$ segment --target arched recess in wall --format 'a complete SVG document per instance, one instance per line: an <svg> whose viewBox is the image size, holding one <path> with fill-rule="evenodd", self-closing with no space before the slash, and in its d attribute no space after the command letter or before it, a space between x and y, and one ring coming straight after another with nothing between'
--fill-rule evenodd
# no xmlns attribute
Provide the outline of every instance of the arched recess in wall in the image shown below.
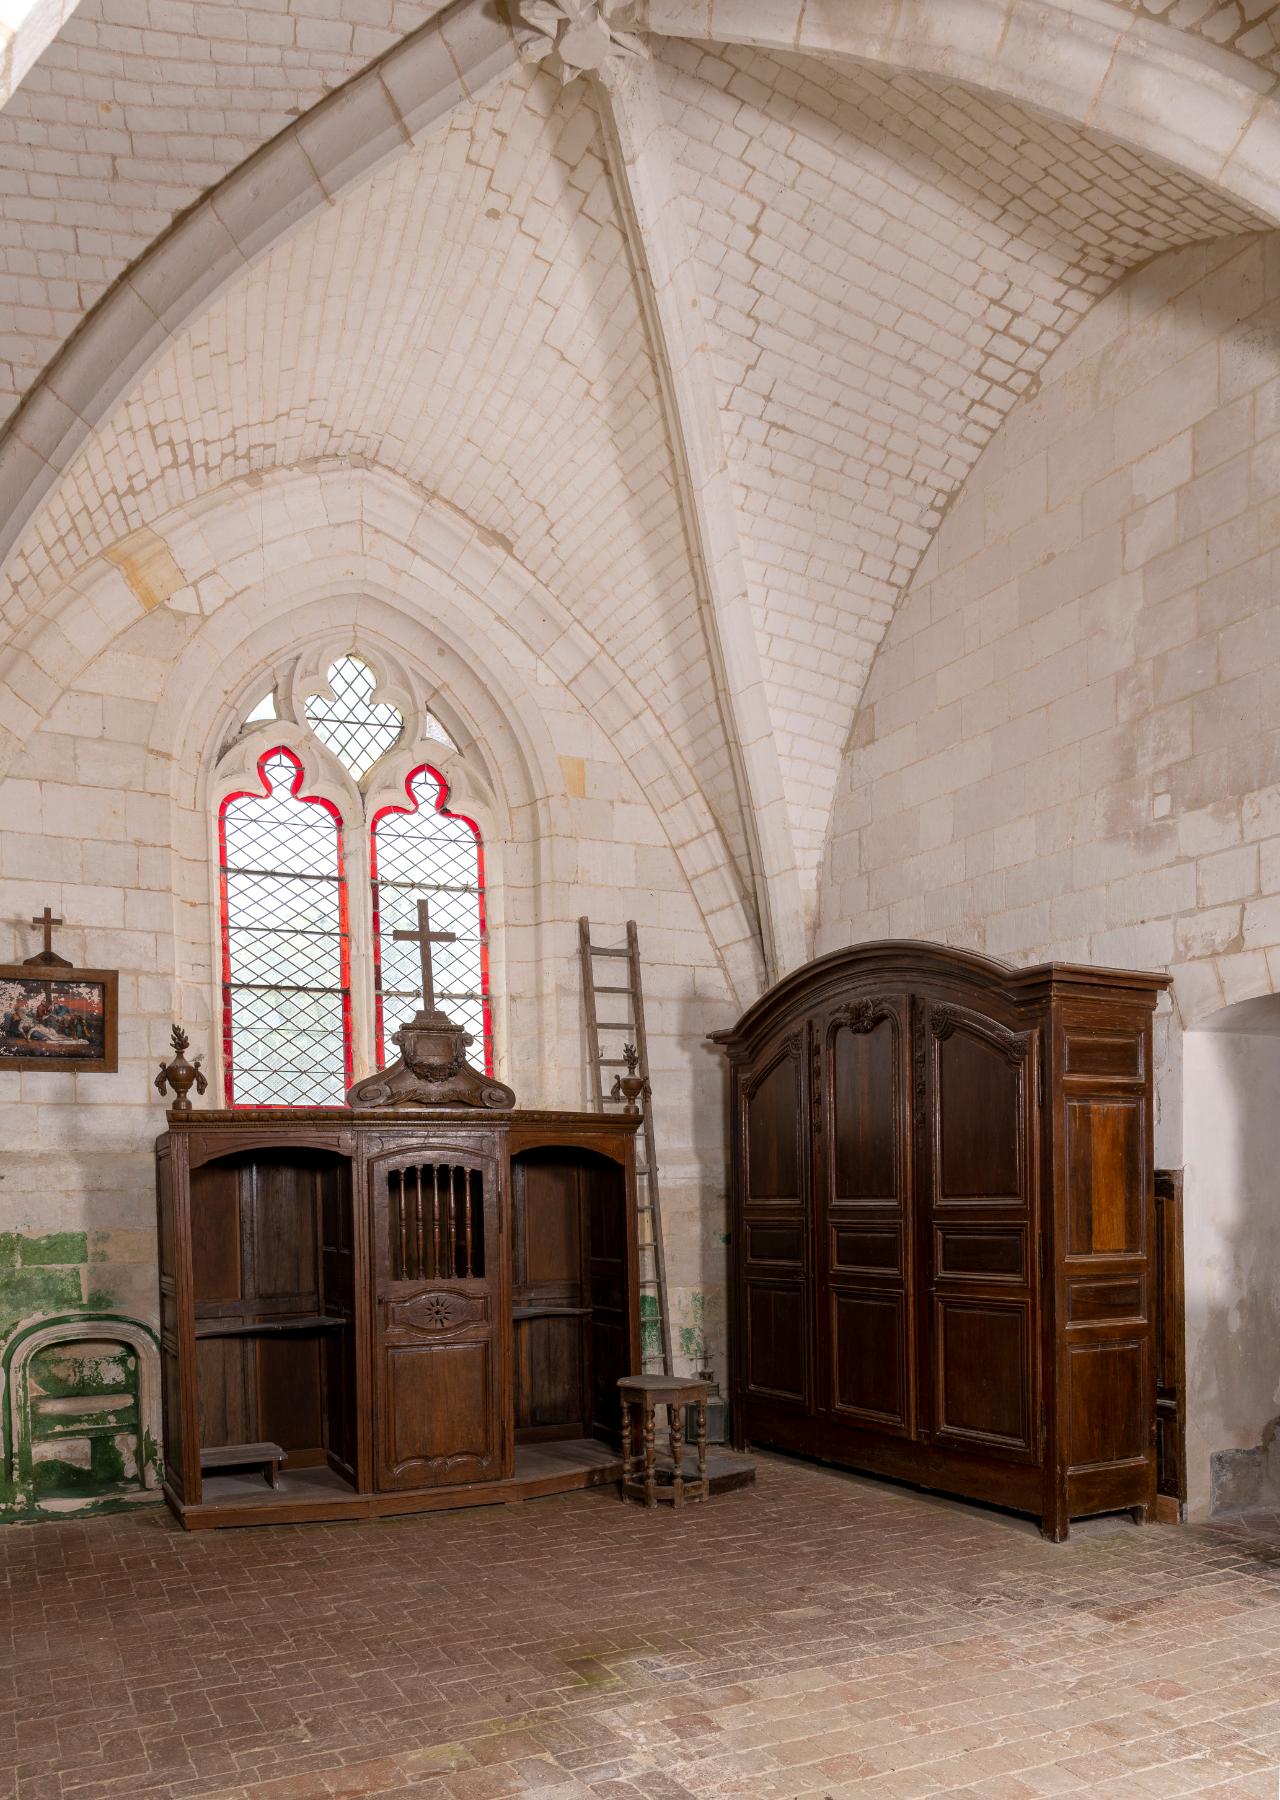
<svg viewBox="0 0 1280 1800"><path fill-rule="evenodd" d="M444 117L455 104L516 67L511 28L485 0L462 0L284 130L172 225L102 298L36 384L0 438L0 557L7 557L84 443L175 334L269 248ZM838 0L820 7L784 0L650 0L645 25L659 35L748 44L778 51L856 58L1000 93L1165 159L1280 221L1280 104L1267 94L1271 79L1244 58L1105 0L1078 9L1066 0L928 0L928 4L850 6Z"/></svg>
<svg viewBox="0 0 1280 1800"><path fill-rule="evenodd" d="M1184 1233L1185 1237L1188 1505L1191 1518L1280 1506L1280 1211L1275 1204L1275 1172L1280 1160L1280 995L1266 994L1235 1002L1205 1016L1184 1037Z"/></svg>
<svg viewBox="0 0 1280 1800"><path fill-rule="evenodd" d="M498 763L509 743L529 768L529 803L548 808L556 831L565 822L564 778L541 715L539 664L573 693L648 794L699 908L732 990L743 1004L759 990L763 974L754 919L722 834L693 774L674 749L661 719L608 647L597 642L545 587L462 517L387 470L340 464L270 471L252 483L237 479L148 527L150 551L169 572L168 589L158 602L183 616L207 615L183 653L184 680L166 685L150 752L164 767L163 784L183 782L172 748L203 738L188 710L207 692L231 699L227 673L243 639L293 606L315 604L317 627L349 628L353 593L360 608L386 606L403 615L413 633L434 632L425 666L483 670L501 701L497 713L475 693L476 717L488 719L486 754ZM18 718L27 736L81 671L149 607L107 555L96 558L66 583L3 666L0 715ZM472 728L441 699L438 712L462 749L472 740Z"/></svg>
<svg viewBox="0 0 1280 1800"><path fill-rule="evenodd" d="M169 673L151 732L150 753L158 763L166 743L184 742L194 754L169 760L173 856L175 1003L181 1016L201 1022L211 1044L217 1033L220 973L215 885L217 799L242 774L247 785L262 751L281 741L303 759L309 793L321 794L352 822L361 819L367 806L399 795L416 757L416 741L393 749L371 774L368 800L341 771L319 765L309 731L290 718L244 724L244 717L281 667L325 660L336 644L353 645L377 671L416 688L417 704L440 719L455 745L432 747L432 762L449 783L451 804L475 819L485 841L496 1035L500 1070L529 1078L523 1047L545 1041L554 1000L555 973L545 909L556 841L568 828L557 792L558 765L551 739L524 682L495 644L460 646L432 623L422 594L419 607L363 581L358 589L295 564L304 599L271 594L271 582L226 602L205 628L193 636ZM367 994L357 998L359 1040L371 1037Z"/></svg>

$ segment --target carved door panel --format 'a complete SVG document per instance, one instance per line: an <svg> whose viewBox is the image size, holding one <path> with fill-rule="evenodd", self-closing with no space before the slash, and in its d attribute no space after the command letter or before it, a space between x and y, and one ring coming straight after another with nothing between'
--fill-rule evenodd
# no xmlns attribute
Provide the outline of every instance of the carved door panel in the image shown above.
<svg viewBox="0 0 1280 1800"><path fill-rule="evenodd" d="M937 1447L975 1452L999 1460L1034 1464L1041 1457L1041 1415L1038 1380L1036 1144L1037 1032L1013 1032L992 1019L958 1006L918 1001L916 1054L923 1180L919 1189L920 1251L928 1273L922 1334L930 1375L928 1432Z"/></svg>
<svg viewBox="0 0 1280 1800"><path fill-rule="evenodd" d="M805 1412L812 1409L812 1283L809 1222L809 1174L808 1087L804 1028L798 1027L761 1051L740 1085L742 1234L739 1333L742 1363L738 1378L745 1403Z"/></svg>
<svg viewBox="0 0 1280 1800"><path fill-rule="evenodd" d="M375 1434L376 1484L383 1491L497 1480L509 1472L510 1442L504 1355L508 1302L501 1160L464 1144L443 1142L432 1151L377 1159L371 1166L376 1381Z"/></svg>
<svg viewBox="0 0 1280 1800"><path fill-rule="evenodd" d="M862 999L836 1009L817 1022L820 1116L815 1238L819 1405L833 1423L903 1437L914 1437L916 1415L915 1324L909 1121L910 1051L908 1000L901 996Z"/></svg>

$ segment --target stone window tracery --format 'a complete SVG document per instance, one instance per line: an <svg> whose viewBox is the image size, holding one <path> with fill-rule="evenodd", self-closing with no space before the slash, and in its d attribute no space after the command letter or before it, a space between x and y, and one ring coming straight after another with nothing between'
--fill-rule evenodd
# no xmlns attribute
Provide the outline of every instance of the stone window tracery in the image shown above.
<svg viewBox="0 0 1280 1800"><path fill-rule="evenodd" d="M451 807L442 751L457 752L447 730L417 698L413 682L348 650L335 656L301 658L246 694L216 776L222 1074L227 1105L338 1105L354 1079L395 1059L394 1032L422 1004L417 944L396 940L395 931L416 928L418 899L428 900L433 930L455 933L455 942L434 946L433 970L437 1002L474 1036L474 1061L494 1073L483 837L477 820Z"/></svg>

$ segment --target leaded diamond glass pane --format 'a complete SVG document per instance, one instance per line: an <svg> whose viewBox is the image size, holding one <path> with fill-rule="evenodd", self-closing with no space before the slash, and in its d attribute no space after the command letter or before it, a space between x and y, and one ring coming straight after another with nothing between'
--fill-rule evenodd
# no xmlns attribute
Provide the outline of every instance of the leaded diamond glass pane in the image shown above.
<svg viewBox="0 0 1280 1800"><path fill-rule="evenodd" d="M341 1103L350 1080L350 1015L345 893L338 820L327 804L295 795L303 771L295 755L281 747L258 763L266 794L235 794L224 803L221 819L224 969L224 1036L228 1097L232 1104L312 1105Z"/></svg>
<svg viewBox="0 0 1280 1800"><path fill-rule="evenodd" d="M373 834L376 981L379 1019L378 1058L380 1067L395 1053L390 1040L400 1024L411 1018L421 1005L421 963L418 943L395 941L396 930L416 931L418 899L427 898L432 930L455 933L454 944L432 944L432 965L437 1004L472 1034L487 1072L492 1073L493 1055L484 918L483 851L479 834L471 822L441 809L445 792L442 778L428 767L415 772L408 786L414 809L388 808L374 821Z"/></svg>
<svg viewBox="0 0 1280 1800"><path fill-rule="evenodd" d="M327 678L333 697L317 694L306 699L306 717L313 731L358 781L397 743L403 728L403 719L397 708L371 700L376 684L372 671L356 657L340 658L329 667Z"/></svg>

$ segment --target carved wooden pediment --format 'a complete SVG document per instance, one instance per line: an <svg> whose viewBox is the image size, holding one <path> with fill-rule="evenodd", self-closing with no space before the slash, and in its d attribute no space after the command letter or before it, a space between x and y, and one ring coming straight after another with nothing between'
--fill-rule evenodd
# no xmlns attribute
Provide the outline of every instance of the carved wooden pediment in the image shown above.
<svg viewBox="0 0 1280 1800"><path fill-rule="evenodd" d="M402 1051L397 1062L355 1084L346 1095L349 1106L361 1111L411 1107L435 1108L476 1107L488 1111L514 1108L514 1090L470 1066L465 1055L474 1038L441 1010L421 1011L392 1038Z"/></svg>

